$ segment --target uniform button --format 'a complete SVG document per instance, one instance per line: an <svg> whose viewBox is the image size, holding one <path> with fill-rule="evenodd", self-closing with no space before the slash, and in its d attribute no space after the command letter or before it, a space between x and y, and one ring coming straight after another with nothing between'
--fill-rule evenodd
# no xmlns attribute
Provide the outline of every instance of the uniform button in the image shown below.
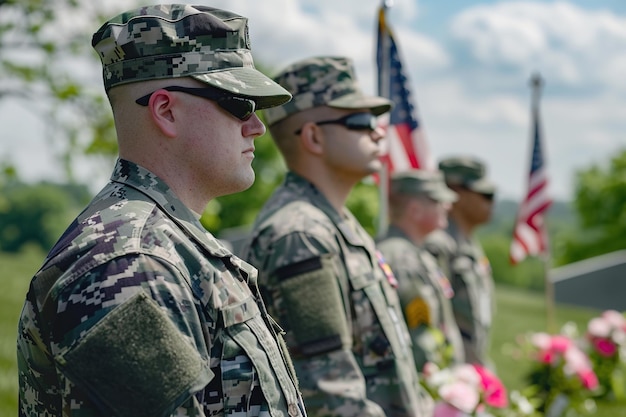
<svg viewBox="0 0 626 417"><path fill-rule="evenodd" d="M293 403L290 403L288 407L288 412L291 417L296 417L300 416L299 410L297 405Z"/></svg>

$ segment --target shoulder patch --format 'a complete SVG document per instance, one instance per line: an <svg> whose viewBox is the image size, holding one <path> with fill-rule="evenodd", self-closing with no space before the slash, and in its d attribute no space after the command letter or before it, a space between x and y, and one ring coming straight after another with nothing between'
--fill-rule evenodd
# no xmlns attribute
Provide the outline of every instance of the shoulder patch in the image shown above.
<svg viewBox="0 0 626 417"><path fill-rule="evenodd" d="M428 305L424 299L420 297L412 299L406 306L404 313L409 329L413 329L418 327L421 325L431 325L431 321L430 312Z"/></svg>
<svg viewBox="0 0 626 417"><path fill-rule="evenodd" d="M55 358L62 371L72 382L86 391L95 403L105 407L109 413L122 417L130 417L142 415L167 415L186 400L191 395L208 384L213 377L212 371L201 357L181 336L180 332L166 315L145 293L141 292L110 312L75 345L61 351Z"/></svg>
<svg viewBox="0 0 626 417"><path fill-rule="evenodd" d="M321 257L315 257L279 268L275 271L275 275L277 279L281 282L288 279L299 275L304 274L318 270L322 268L322 262Z"/></svg>
<svg viewBox="0 0 626 417"><path fill-rule="evenodd" d="M350 346L351 342L342 295L338 284L331 256L322 256L293 264L281 269L282 273L278 285L282 297L286 315L284 319L291 323L288 330L292 333L296 346L289 346L298 353L308 356L322 353Z"/></svg>

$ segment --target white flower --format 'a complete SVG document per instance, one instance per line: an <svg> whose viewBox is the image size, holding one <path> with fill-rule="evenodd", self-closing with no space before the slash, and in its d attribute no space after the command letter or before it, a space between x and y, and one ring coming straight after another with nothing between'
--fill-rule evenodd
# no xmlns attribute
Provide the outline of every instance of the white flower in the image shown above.
<svg viewBox="0 0 626 417"><path fill-rule="evenodd" d="M532 415L535 410L534 406L530 403L528 399L517 391L512 391L510 395L511 400L517 407L520 412L524 415Z"/></svg>
<svg viewBox="0 0 626 417"><path fill-rule="evenodd" d="M589 321L587 329L589 334L594 337L607 338L610 336L612 330L612 326L610 322L606 318L602 317L596 317Z"/></svg>
<svg viewBox="0 0 626 417"><path fill-rule="evenodd" d="M560 333L570 338L571 339L575 339L580 336L579 335L578 328L575 322L571 321L567 321L562 327Z"/></svg>
<svg viewBox="0 0 626 417"><path fill-rule="evenodd" d="M543 332L540 332L532 334L531 338L531 342L533 345L541 350L547 350L550 348L551 344L551 336L548 334Z"/></svg>
<svg viewBox="0 0 626 417"><path fill-rule="evenodd" d="M626 343L626 333L623 329L618 329L613 332L612 338L614 342L618 345L625 345Z"/></svg>
<svg viewBox="0 0 626 417"><path fill-rule="evenodd" d="M615 310L607 310L602 313L601 317L608 321L612 327L617 328L621 328L626 325L626 318L622 314Z"/></svg>

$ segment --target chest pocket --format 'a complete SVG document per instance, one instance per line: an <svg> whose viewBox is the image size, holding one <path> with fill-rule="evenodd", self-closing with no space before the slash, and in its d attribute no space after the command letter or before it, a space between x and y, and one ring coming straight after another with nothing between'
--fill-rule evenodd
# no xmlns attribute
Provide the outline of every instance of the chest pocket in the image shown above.
<svg viewBox="0 0 626 417"><path fill-rule="evenodd" d="M409 353L409 336L403 324L396 293L386 281L381 270L380 274L375 269L358 275L349 276L352 292L352 297L355 313L355 339L360 341L361 356L364 366L372 368L372 372L376 373L380 367L392 366L394 360L402 358Z"/></svg>
<svg viewBox="0 0 626 417"><path fill-rule="evenodd" d="M294 380L288 369L282 348L271 322L261 306L257 302L251 290L256 288L256 270L235 260L239 264L233 265L231 260L226 262L227 270L223 270L218 280L214 280L209 305L214 305L216 320L215 343L212 349L212 369L221 375L221 386L211 386L205 401L209 409L216 412L223 406L224 415L236 414L243 409L255 409L268 411L273 416L300 416L298 404L299 399ZM246 279L251 282L250 286L246 283Z"/></svg>

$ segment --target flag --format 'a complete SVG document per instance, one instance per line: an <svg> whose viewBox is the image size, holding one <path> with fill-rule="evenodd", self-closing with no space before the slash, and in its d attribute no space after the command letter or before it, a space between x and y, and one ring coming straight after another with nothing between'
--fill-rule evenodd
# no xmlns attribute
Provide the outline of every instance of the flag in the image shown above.
<svg viewBox="0 0 626 417"><path fill-rule="evenodd" d="M532 83L534 89L532 109L532 149L526 197L521 203L517 216L510 252L510 262L514 265L520 262L528 256L548 255L548 240L544 217L552 201L547 192L548 181L545 160L542 145L542 135L539 117L539 91L542 82L539 76L533 76Z"/></svg>
<svg viewBox="0 0 626 417"><path fill-rule="evenodd" d="M378 95L390 99L395 105L391 112L386 116L389 120L383 120L382 125L386 132L385 138L382 143L383 147L383 154L382 159L389 173L409 170L418 168L423 169L432 169L433 165L416 108L413 104L408 80L403 68L398 48L390 28L386 25L385 14L385 6L381 6L379 10L377 48L376 58L378 70Z"/></svg>

